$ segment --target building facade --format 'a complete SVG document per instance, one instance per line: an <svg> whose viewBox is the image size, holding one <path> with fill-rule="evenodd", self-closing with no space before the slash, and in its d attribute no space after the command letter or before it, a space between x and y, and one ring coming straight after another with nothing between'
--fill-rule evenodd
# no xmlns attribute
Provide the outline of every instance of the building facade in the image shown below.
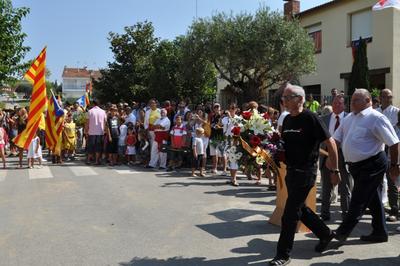
<svg viewBox="0 0 400 266"><path fill-rule="evenodd" d="M62 92L65 98L69 99L70 98L78 98L84 95L86 91L87 84L91 83L93 79L97 80L101 75L99 71L91 70L86 69L88 68L70 68L64 67L62 77L63 81L62 86Z"/></svg>
<svg viewBox="0 0 400 266"><path fill-rule="evenodd" d="M373 12L372 7L379 1L375 0L335 0L296 14L301 24L308 32L310 36L314 41L315 47L316 72L312 74L301 77L300 81L306 92L324 95L330 95L331 88L336 88L347 93L348 89L348 84L353 62L353 49L360 37L367 40L367 53L371 88L381 89L386 88L392 89L394 96L397 100L396 104L400 104L400 10L393 8L388 8ZM301 1L287 1L286 5L293 5L287 9L296 9Z"/></svg>

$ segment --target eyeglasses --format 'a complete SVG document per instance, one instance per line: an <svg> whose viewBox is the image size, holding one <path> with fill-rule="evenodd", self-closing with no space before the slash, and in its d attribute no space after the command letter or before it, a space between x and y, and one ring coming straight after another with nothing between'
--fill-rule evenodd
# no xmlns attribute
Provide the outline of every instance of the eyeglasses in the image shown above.
<svg viewBox="0 0 400 266"><path fill-rule="evenodd" d="M281 98L281 100L287 100L288 101L292 99L300 96L301 95L293 94L291 95L283 95Z"/></svg>

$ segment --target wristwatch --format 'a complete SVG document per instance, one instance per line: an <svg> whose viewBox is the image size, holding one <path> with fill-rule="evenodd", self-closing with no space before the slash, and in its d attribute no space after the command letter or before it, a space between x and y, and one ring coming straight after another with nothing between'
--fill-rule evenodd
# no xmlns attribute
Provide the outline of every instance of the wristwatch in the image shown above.
<svg viewBox="0 0 400 266"><path fill-rule="evenodd" d="M340 173L339 169L332 169L331 168L330 173L339 174Z"/></svg>
<svg viewBox="0 0 400 266"><path fill-rule="evenodd" d="M399 167L399 164L397 163L390 163L391 168L395 167Z"/></svg>

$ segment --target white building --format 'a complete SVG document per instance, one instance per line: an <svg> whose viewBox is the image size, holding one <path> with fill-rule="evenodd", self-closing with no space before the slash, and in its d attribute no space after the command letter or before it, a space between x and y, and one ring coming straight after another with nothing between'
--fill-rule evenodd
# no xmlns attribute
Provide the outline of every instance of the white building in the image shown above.
<svg viewBox="0 0 400 266"><path fill-rule="evenodd" d="M70 68L64 67L62 77L63 81L62 86L62 92L65 98L78 98L85 94L87 84L91 82L94 78L95 80L99 79L101 75L99 71L89 70L85 67L86 68Z"/></svg>

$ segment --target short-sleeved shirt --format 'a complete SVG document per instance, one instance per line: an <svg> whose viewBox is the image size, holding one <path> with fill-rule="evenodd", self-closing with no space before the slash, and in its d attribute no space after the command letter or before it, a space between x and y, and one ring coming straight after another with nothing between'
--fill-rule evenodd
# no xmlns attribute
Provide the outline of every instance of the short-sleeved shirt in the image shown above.
<svg viewBox="0 0 400 266"><path fill-rule="evenodd" d="M133 111L126 117L125 121L125 124L132 123L135 127L137 119L135 115L134 116L134 111Z"/></svg>
<svg viewBox="0 0 400 266"><path fill-rule="evenodd" d="M204 148L203 141L201 137L195 137L193 140L192 148L195 149L196 149L197 155L203 155L204 153Z"/></svg>
<svg viewBox="0 0 400 266"><path fill-rule="evenodd" d="M224 116L226 117L222 118L223 130L225 136L233 136L232 130L235 126L234 121L235 123L235 119L239 119L239 116L235 114L233 118L232 117Z"/></svg>
<svg viewBox="0 0 400 266"><path fill-rule="evenodd" d="M93 108L89 110L88 115L89 123L89 127L88 134L91 135L103 135L104 133L104 129L105 121L107 116L105 111L99 107L98 106L94 106Z"/></svg>
<svg viewBox="0 0 400 266"><path fill-rule="evenodd" d="M334 138L341 143L341 145L345 161L355 163L369 158L384 150L384 144L391 146L399 142L397 135L393 127L387 117L370 107L369 107L356 114L351 113L345 117L337 130L335 131Z"/></svg>
<svg viewBox="0 0 400 266"><path fill-rule="evenodd" d="M305 108L299 115L295 116L287 115L283 121L282 134L282 138L284 142L285 156L288 167L316 170L317 168L316 164L319 154L319 147L320 143L330 138L330 133L319 117L314 113L313 113Z"/></svg>
<svg viewBox="0 0 400 266"><path fill-rule="evenodd" d="M381 107L380 107L375 110L385 115L389 120L393 127L395 127L398 122L398 116L399 108L396 107L392 105L389 106L383 110L382 111Z"/></svg>
<svg viewBox="0 0 400 266"><path fill-rule="evenodd" d="M119 130L119 121L118 117L115 116L108 119L108 124L110 131L112 139L113 138L118 138L120 133Z"/></svg>
<svg viewBox="0 0 400 266"><path fill-rule="evenodd" d="M184 126L182 124L181 126L175 125L170 132L171 136L171 146L174 148L181 148L184 146L185 138L184 138L187 133Z"/></svg>

